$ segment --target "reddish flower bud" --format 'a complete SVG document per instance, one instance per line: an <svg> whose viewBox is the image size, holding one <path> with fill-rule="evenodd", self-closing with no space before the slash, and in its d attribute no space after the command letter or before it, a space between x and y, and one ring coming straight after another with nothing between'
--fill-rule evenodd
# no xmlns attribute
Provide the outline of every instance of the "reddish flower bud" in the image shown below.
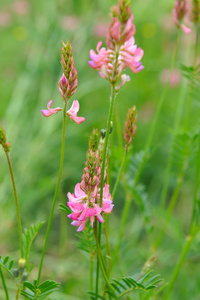
<svg viewBox="0 0 200 300"><path fill-rule="evenodd" d="M128 110L128 112L125 124L124 131L124 136L125 146L128 152L129 146L130 146L135 135L136 129L137 128L136 125L137 119L136 114L137 116L136 107L135 105L134 107Z"/></svg>

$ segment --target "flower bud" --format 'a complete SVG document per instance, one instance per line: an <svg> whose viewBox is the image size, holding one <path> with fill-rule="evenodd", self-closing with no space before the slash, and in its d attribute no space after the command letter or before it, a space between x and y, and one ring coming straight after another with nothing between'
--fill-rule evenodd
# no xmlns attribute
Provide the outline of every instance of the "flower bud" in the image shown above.
<svg viewBox="0 0 200 300"><path fill-rule="evenodd" d="M136 129L137 128L136 125L137 119L136 114L137 114L136 110L136 106L134 106L134 107L128 110L128 112L125 124L124 131L124 140L126 145L125 146L125 147L128 152L129 146L130 146L135 135Z"/></svg>
<svg viewBox="0 0 200 300"><path fill-rule="evenodd" d="M24 258L20 258L18 261L18 265L20 269L24 269L26 265L26 260Z"/></svg>
<svg viewBox="0 0 200 300"><path fill-rule="evenodd" d="M26 271L22 273L21 280L23 283L26 279L27 281L28 275L28 273Z"/></svg>
<svg viewBox="0 0 200 300"><path fill-rule="evenodd" d="M16 278L19 276L19 270L16 268L15 267L12 271L13 276Z"/></svg>

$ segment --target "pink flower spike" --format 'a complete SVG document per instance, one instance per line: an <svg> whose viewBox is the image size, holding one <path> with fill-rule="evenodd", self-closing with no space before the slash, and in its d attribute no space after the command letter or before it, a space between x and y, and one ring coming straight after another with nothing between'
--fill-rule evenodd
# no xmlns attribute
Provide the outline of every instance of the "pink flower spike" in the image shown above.
<svg viewBox="0 0 200 300"><path fill-rule="evenodd" d="M79 110L79 102L76 100L74 100L70 109L66 112L69 116L72 119L78 124L80 124L85 121L85 118L83 117L77 117L77 113Z"/></svg>
<svg viewBox="0 0 200 300"><path fill-rule="evenodd" d="M48 110L41 110L42 114L46 117L48 117L56 113L61 110L63 109L59 107L58 107L51 109L50 106L53 101L51 100L49 101L47 106Z"/></svg>

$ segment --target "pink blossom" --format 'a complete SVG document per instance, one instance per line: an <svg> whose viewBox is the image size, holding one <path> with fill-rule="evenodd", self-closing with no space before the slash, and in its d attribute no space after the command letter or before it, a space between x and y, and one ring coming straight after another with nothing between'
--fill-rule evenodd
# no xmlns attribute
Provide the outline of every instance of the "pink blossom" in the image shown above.
<svg viewBox="0 0 200 300"><path fill-rule="evenodd" d="M78 226L78 232L84 230L86 225L87 220L89 217L92 227L93 227L95 217L99 222L103 223L104 221L101 212L106 214L111 213L114 205L112 203L111 196L109 192L109 187L106 183L103 192L103 200L102 207L100 207L100 194L96 186L92 192L88 194L81 189L81 185L79 182L75 187L74 194L69 193L67 194L69 201L67 204L72 211L73 212L67 216L73 220L71 224L74 226Z"/></svg>
<svg viewBox="0 0 200 300"><path fill-rule="evenodd" d="M49 110L41 110L42 114L46 117L48 117L56 113L61 110L63 109L59 107L58 107L51 109L50 106L53 101L51 100L50 100L47 105L48 109Z"/></svg>
<svg viewBox="0 0 200 300"><path fill-rule="evenodd" d="M132 22L133 20L133 15L132 12L129 18L125 24L123 24L117 19L119 18L113 18L111 23L108 29L107 38L107 46L112 49L113 49L115 48L115 44L122 44L128 40L135 34L136 30L135 31L135 26Z"/></svg>
<svg viewBox="0 0 200 300"><path fill-rule="evenodd" d="M78 124L80 124L85 121L85 118L83 117L77 117L77 113L79 110L79 102L76 100L74 100L70 109L66 112L69 116L72 119Z"/></svg>
<svg viewBox="0 0 200 300"><path fill-rule="evenodd" d="M93 68L100 71L103 65L107 65L110 61L110 54L113 52L110 50L106 50L105 46L100 49L100 48L102 44L102 41L99 41L96 48L97 52L97 55L93 49L90 50L90 59L92 60L87 63Z"/></svg>
<svg viewBox="0 0 200 300"><path fill-rule="evenodd" d="M122 67L124 70L127 66L128 67L130 68L132 72L137 73L141 71L144 67L142 65L140 61L143 56L144 52L141 48L137 48L137 45L134 44L135 40L134 41L134 37L131 37L120 49L119 61L123 62L122 63Z"/></svg>

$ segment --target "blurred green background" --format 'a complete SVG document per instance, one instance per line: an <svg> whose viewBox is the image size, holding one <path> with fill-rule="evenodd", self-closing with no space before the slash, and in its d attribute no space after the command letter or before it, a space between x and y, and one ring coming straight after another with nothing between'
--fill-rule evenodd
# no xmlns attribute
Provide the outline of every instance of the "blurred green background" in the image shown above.
<svg viewBox="0 0 200 300"><path fill-rule="evenodd" d="M97 72L89 67L88 62L90 49L95 49L97 42L101 39L105 45L106 26L108 25L110 8L117 1L105 0L89 0L13 1L0 1L0 36L1 40L0 55L0 121L7 134L7 139L12 143L11 158L16 181L23 227L28 228L32 223L48 219L57 178L60 154L62 119L61 114L45 119L41 113L40 109L46 109L47 102L52 98L53 102L52 107L62 106L62 99L59 93L57 84L62 72L60 61L60 49L63 41L69 40L72 44L75 63L78 73L79 86L77 92L72 98L80 101L79 115L85 117L86 121L79 126L69 119L67 123L65 159L61 187L58 201L66 204L68 191L73 192L75 184L81 180L89 136L93 127L100 129L106 126L109 101L109 84L99 76ZM132 79L120 92L117 98L115 115L119 115L121 130L123 128L128 108L136 104L138 113L138 127L131 156L144 148L163 87L170 64L177 30L172 21L173 0L167 1L148 0L144 1L134 0L132 6L136 30L135 43L144 50L143 64L145 69L137 75L127 71ZM180 89L181 73L179 69L180 63L192 65L193 35L187 36L182 35L176 65L175 81L170 87L161 114L154 139L152 156L142 175L141 182L144 186L150 214L148 224L145 224L143 215L137 205L133 203L120 252L119 264L113 276L117 277L130 275L140 271L150 252L146 229L151 240L155 238L153 228L160 228L165 211L158 208L169 148L171 142L174 113ZM88 273L89 257L76 248L75 239L76 228L72 227L64 215L66 228L60 237L60 211L56 207L43 273L43 279L53 279L63 283L57 296L53 295L49 299L86 299L89 288ZM176 263L187 233L192 205L195 166L192 153L186 176L175 211L153 268L167 282ZM19 256L18 237L16 215L10 177L4 153L0 150L0 252L2 256L9 255L16 260ZM200 299L200 287L199 248L200 236L197 236L181 272L170 299ZM124 197L122 185L116 195L114 213L110 216L111 248L115 246ZM111 152L114 156L111 176L115 177L122 150L114 127ZM31 262L38 267L46 226L44 225L33 246ZM192 127L199 126L198 107L195 102L193 109ZM173 190L176 174L175 172L170 183L169 198ZM31 280L37 277L37 267L34 268ZM139 299L139 291L133 299Z"/></svg>

